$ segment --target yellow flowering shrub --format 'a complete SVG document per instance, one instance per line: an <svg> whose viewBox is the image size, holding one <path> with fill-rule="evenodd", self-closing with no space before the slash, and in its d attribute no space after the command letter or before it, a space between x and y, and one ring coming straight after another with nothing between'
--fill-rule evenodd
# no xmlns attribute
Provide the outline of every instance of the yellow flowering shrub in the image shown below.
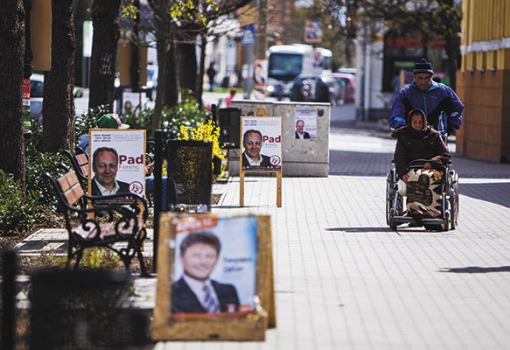
<svg viewBox="0 0 510 350"><path fill-rule="evenodd" d="M216 157L222 159L226 157L226 151L220 148L219 139L220 127L216 126L212 120L210 120L206 123L199 123L198 127L193 127L182 125L179 128L181 136L177 140L208 141L212 142L213 146L212 151L213 157Z"/></svg>

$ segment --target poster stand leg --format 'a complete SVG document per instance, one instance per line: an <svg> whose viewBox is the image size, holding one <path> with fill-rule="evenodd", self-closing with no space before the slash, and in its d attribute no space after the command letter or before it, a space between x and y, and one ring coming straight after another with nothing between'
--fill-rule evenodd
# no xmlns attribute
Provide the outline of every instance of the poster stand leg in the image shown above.
<svg viewBox="0 0 510 350"><path fill-rule="evenodd" d="M244 171L241 170L240 173L240 207L244 207L244 179L245 175Z"/></svg>
<svg viewBox="0 0 510 350"><path fill-rule="evenodd" d="M277 190L276 196L277 200L276 201L277 207L282 207L282 171L278 171L280 172L276 172L277 180L277 185L276 192Z"/></svg>
<svg viewBox="0 0 510 350"><path fill-rule="evenodd" d="M276 175L277 180L276 193L276 203L277 207L282 207L282 171L274 171L270 173L275 173ZM239 205L240 207L244 207L244 185L245 171L241 170L240 171L240 194Z"/></svg>

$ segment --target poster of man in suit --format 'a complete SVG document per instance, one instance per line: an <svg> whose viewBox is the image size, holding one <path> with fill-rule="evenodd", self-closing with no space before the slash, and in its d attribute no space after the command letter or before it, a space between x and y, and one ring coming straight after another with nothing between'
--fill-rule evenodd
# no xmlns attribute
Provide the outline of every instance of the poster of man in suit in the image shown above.
<svg viewBox="0 0 510 350"><path fill-rule="evenodd" d="M217 315L236 315L254 311L254 299L256 292L257 242L257 224L255 216L251 216L220 218L212 216L186 217L179 218L176 227L176 249L174 265L174 279L171 289L171 314Z"/></svg>
<svg viewBox="0 0 510 350"><path fill-rule="evenodd" d="M281 117L253 117L243 116L241 126L243 152L241 154L241 158L242 170L271 171L281 171L282 163L282 128Z"/></svg>
<svg viewBox="0 0 510 350"><path fill-rule="evenodd" d="M304 42L309 43L318 43L322 41L322 27L320 22L318 21L311 21L307 20L305 24Z"/></svg>
<svg viewBox="0 0 510 350"><path fill-rule="evenodd" d="M307 108L300 109L296 108L295 113L295 139L305 139L314 140L317 135L317 109L305 109Z"/></svg>
<svg viewBox="0 0 510 350"><path fill-rule="evenodd" d="M89 189L92 195L104 195L130 192L143 196L145 193L145 130L92 129L89 132L89 153L92 158L90 164L91 169L89 173L94 175L90 180Z"/></svg>

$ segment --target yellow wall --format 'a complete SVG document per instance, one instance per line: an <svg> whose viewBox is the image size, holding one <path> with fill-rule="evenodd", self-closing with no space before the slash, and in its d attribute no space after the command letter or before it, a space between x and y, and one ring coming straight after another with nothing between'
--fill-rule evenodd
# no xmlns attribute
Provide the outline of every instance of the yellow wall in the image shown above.
<svg viewBox="0 0 510 350"><path fill-rule="evenodd" d="M461 69L458 73L457 93L465 105L464 119L462 127L457 134L457 150L468 157L496 162L510 162L510 49L504 47L504 41L510 40L510 0L463 0L462 5L463 14L462 29L462 39L463 53Z"/></svg>

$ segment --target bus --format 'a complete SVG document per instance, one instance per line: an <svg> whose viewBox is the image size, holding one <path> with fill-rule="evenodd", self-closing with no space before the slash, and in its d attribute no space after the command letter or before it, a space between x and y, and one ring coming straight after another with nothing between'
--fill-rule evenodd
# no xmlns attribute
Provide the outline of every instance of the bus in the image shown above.
<svg viewBox="0 0 510 350"><path fill-rule="evenodd" d="M333 59L332 51L331 50L319 47L319 48L314 49L320 54L322 62L321 61L321 66L322 70L319 75L325 75L330 74L332 73Z"/></svg>
<svg viewBox="0 0 510 350"><path fill-rule="evenodd" d="M307 74L321 76L324 71L331 72L332 62L332 55L331 51L323 48L314 49L311 45L299 44L292 44L290 45L279 45L271 46L268 51L268 80L266 88L267 95L279 98L288 97L294 80L298 76L302 74Z"/></svg>

